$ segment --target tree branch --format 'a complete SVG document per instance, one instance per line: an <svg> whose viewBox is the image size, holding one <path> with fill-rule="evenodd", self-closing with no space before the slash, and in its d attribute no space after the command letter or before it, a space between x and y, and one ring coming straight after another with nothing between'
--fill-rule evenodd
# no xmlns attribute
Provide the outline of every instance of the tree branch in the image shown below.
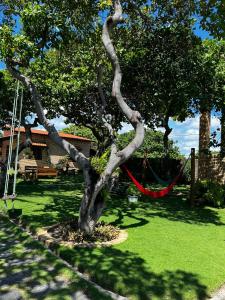
<svg viewBox="0 0 225 300"><path fill-rule="evenodd" d="M103 27L102 40L105 47L107 53L110 59L114 69L114 78L112 90L112 94L116 99L119 106L121 110L133 126L136 132L135 136L129 145L116 155L123 158L121 163L129 158L133 154L135 150L139 148L143 142L144 136L144 127L141 120L141 116L138 111L134 111L128 106L123 97L121 93L121 89L122 73L120 66L119 60L112 42L110 36L110 31L118 24L123 22L122 12L122 8L121 4L119 0L114 0L114 6L115 12L113 16L108 17Z"/></svg>
<svg viewBox="0 0 225 300"><path fill-rule="evenodd" d="M34 104L39 121L44 127L48 132L51 139L68 153L74 161L76 161L79 167L85 171L85 169L90 167L90 165L89 161L84 155L84 154L78 151L75 146L74 146L65 140L60 137L58 133L53 124L50 124L50 123L46 117L45 118L44 110L41 103L41 96L36 88L36 87L28 77L22 74L16 69L14 68L7 62L7 68L14 78L15 78L22 82L29 90L31 94L32 100Z"/></svg>
<svg viewBox="0 0 225 300"><path fill-rule="evenodd" d="M112 125L110 123L111 118L112 120L112 116L110 115L106 115L106 108L107 104L105 96L103 91L102 84L103 71L103 67L101 64L98 69L98 75L97 79L98 81L98 89L101 101L101 109L100 114L104 125L108 131L110 135L110 139L112 143L113 143L115 139L114 132Z"/></svg>

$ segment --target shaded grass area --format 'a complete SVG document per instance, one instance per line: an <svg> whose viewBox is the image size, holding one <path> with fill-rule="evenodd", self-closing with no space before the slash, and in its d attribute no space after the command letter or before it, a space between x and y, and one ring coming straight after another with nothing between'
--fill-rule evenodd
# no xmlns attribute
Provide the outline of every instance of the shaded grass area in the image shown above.
<svg viewBox="0 0 225 300"><path fill-rule="evenodd" d="M1 216L0 225L0 298L3 299L49 299L66 299L64 300L74 299L81 292L92 299L101 299L108 300L112 298L104 295L95 289L92 285L81 279L73 271L68 268L58 259L41 246L38 242L33 240L26 234L19 229L5 218ZM19 294L20 297L15 298L15 293ZM9 296L10 292L14 292L14 295Z"/></svg>
<svg viewBox="0 0 225 300"><path fill-rule="evenodd" d="M102 220L127 230L129 234L128 240L122 244L107 248L96 249L55 247L55 251L73 265L78 266L81 271L88 274L101 285L133 299L205 299L209 293L220 286L225 279L225 270L222 265L225 258L225 210L206 207L190 209L187 202L188 191L186 187L177 187L172 195L159 200L146 199L132 206L127 203L126 199L114 196L107 204ZM18 183L18 200L15 207L23 208L23 221L27 223L32 230L53 224L77 215L82 194L82 185L77 185L68 178L66 184L61 184L59 180L46 180L34 185L30 184ZM76 180L80 182L80 177Z"/></svg>

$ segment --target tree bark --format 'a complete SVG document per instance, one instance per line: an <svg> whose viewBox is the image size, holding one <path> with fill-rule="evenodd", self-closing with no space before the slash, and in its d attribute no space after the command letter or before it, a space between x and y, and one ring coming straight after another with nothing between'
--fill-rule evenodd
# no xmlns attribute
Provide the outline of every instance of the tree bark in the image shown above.
<svg viewBox="0 0 225 300"><path fill-rule="evenodd" d="M164 134L163 138L164 150L167 157L169 154L169 136L172 131L172 128L169 127L169 117L166 117L164 124L165 131Z"/></svg>
<svg viewBox="0 0 225 300"><path fill-rule="evenodd" d="M209 143L210 145L210 132L211 114L210 109L206 108L205 108L201 110L200 120L199 133L199 152L198 173L198 178L202 180L207 179L208 179L208 173L207 175L208 165L208 160L206 159L210 152Z"/></svg>
<svg viewBox="0 0 225 300"><path fill-rule="evenodd" d="M209 150L210 138L210 130L211 118L211 114L210 110L206 109L205 109L201 111L200 119L199 138L199 156L208 154Z"/></svg>

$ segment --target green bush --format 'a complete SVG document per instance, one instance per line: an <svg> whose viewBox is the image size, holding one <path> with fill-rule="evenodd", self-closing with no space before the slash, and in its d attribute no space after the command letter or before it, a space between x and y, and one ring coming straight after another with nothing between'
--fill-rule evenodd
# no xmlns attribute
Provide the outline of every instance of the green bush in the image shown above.
<svg viewBox="0 0 225 300"><path fill-rule="evenodd" d="M140 196L141 194L141 193L137 188L135 185L136 184L131 183L128 188L127 191L127 195L129 195Z"/></svg>
<svg viewBox="0 0 225 300"><path fill-rule="evenodd" d="M55 166L56 169L59 170L68 169L69 167L69 163L70 159L69 155L65 155L67 156L64 156L62 159L61 158Z"/></svg>
<svg viewBox="0 0 225 300"><path fill-rule="evenodd" d="M195 185L195 196L196 200L204 203L211 206L216 207L224 207L225 205L225 193L224 186L215 181L211 180L198 180Z"/></svg>
<svg viewBox="0 0 225 300"><path fill-rule="evenodd" d="M183 179L186 181L184 182L190 183L191 181L191 161L189 160L186 165L183 172Z"/></svg>
<svg viewBox="0 0 225 300"><path fill-rule="evenodd" d="M91 158L91 164L92 166L98 174L100 174L104 171L107 164L110 153L110 149L107 149L102 155L101 157L97 157L97 156Z"/></svg>

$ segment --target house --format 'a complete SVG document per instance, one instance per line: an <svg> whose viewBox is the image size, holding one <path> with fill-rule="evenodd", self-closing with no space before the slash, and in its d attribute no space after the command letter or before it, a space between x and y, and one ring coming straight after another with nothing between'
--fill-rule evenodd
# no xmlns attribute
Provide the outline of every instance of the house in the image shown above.
<svg viewBox="0 0 225 300"><path fill-rule="evenodd" d="M22 172L24 171L26 166L35 166L43 168L44 167L55 166L62 159L68 154L65 151L51 140L47 131L42 130L32 129L31 134L32 146L29 148L23 150L19 155L19 171ZM64 139L73 145L87 157L89 157L90 153L91 144L91 140L87 138L59 132L59 135ZM10 130L3 131L3 135L0 139L0 160L6 161L9 152ZM25 129L21 127L20 132L20 143L25 142ZM69 166L70 168L74 169L78 168L75 162L70 161ZM13 148L16 149L16 142L18 138L14 138L14 143ZM18 129L15 129L15 137L18 133Z"/></svg>

